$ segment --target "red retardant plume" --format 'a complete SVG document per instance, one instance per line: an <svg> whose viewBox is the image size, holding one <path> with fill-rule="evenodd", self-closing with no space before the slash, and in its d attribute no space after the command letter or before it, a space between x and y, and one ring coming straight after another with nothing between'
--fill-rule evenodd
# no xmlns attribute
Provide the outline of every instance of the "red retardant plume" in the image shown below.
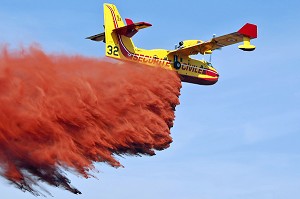
<svg viewBox="0 0 300 199"><path fill-rule="evenodd" d="M44 182L50 185L60 187L76 194L81 192L73 187L63 171L67 170L86 178L90 177L96 162L103 162L115 167L123 166L113 156L118 155L154 155L156 150L162 150L168 148L171 142L170 129L173 125L175 106L179 104L179 98L181 83L176 73L162 69L126 63L111 63L98 59L79 56L57 55L49 55L43 52L39 47L31 46L30 48L17 51L10 51L4 46L0 51L0 175L20 189L38 195L42 193L36 188L43 189L39 182Z"/></svg>

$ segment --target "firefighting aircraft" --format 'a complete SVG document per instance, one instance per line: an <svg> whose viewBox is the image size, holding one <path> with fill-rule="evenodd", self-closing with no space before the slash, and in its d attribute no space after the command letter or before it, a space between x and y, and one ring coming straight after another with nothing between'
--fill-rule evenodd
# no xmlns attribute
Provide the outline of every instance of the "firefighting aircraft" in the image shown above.
<svg viewBox="0 0 300 199"><path fill-rule="evenodd" d="M250 44L251 39L257 38L257 25L246 23L241 29L236 32L217 37L214 37L210 40L204 42L200 40L185 40L176 45L174 50L157 49L147 50L135 47L135 46L131 38L140 30L152 26L151 24L144 22L133 23L132 19L125 19L126 25L124 23L115 5L104 3L104 23L105 32L92 36L86 38L96 41L103 41L106 45L106 56L113 58L118 59L136 62L152 66L159 66L169 70L176 71L180 76L182 81L202 85L210 85L214 84L218 81L219 75L215 68L211 64L210 62L203 60L197 60L190 57L199 53L203 55L210 54L215 50L223 47L241 42L245 42L238 48L244 51L251 51L255 50L255 46Z"/></svg>

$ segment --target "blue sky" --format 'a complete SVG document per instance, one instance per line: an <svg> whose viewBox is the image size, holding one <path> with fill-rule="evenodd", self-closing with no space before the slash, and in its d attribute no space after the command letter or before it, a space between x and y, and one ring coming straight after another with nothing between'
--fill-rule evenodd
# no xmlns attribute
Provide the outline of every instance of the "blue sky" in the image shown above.
<svg viewBox="0 0 300 199"><path fill-rule="evenodd" d="M237 45L231 46L215 52L213 56L213 63L221 75L217 85L207 87L183 83L180 99L181 104L177 107L175 125L172 130L173 142L169 149L157 153L156 157L125 157L120 159L125 168L115 169L103 164L96 165L100 173L95 175L100 179L85 179L69 174L73 184L82 191L83 195L77 196L62 190L45 186L57 199L74 198L123 198L140 199L165 198L180 199L184 198L195 199L253 199L295 199L300 197L300 95L299 38L300 28L299 24L300 14L298 1L249 1L248 5L239 0L227 1L198 1L194 0L178 1L159 1L133 0L129 1L110 1L116 4L123 18L127 17L137 21L144 21L154 24L151 28L140 31L133 39L137 46L148 49L155 48L173 49L175 43L187 39L197 39L208 40L214 34L220 35L236 31L246 22L258 24L259 38L252 42L258 47L256 51L248 53L238 50ZM0 43L8 43L12 48L37 42L48 52L62 52L68 54L81 54L93 57L104 57L104 45L86 40L84 38L102 31L103 19L103 1L89 0L66 1L0 0ZM1 198L35 198L31 194L22 192L10 186L1 178L0 183Z"/></svg>

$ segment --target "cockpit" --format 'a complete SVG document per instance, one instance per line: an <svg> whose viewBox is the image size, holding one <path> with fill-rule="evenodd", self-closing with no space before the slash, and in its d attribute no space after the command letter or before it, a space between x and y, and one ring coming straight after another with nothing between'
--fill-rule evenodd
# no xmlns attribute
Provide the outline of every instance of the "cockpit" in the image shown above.
<svg viewBox="0 0 300 199"><path fill-rule="evenodd" d="M205 61L205 62L208 66L213 67L211 63L212 62Z"/></svg>
<svg viewBox="0 0 300 199"><path fill-rule="evenodd" d="M195 45L201 43L203 43L203 41L199 40L183 40L185 41L180 41L179 43L175 45L175 49L179 49L184 48Z"/></svg>
<svg viewBox="0 0 300 199"><path fill-rule="evenodd" d="M209 67L214 68L211 62L209 61L207 61L203 59L204 63L205 64Z"/></svg>

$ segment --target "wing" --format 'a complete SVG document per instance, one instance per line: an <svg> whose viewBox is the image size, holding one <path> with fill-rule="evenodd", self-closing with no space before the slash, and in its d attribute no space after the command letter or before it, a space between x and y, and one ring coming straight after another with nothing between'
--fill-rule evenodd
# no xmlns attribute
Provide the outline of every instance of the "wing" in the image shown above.
<svg viewBox="0 0 300 199"><path fill-rule="evenodd" d="M203 54L208 51L213 50L227 46L238 43L243 41L252 39L257 38L257 27L256 25L247 23L241 29L236 32L218 37L213 38L209 41L208 41L194 45L172 51L169 53L177 53L185 55L194 55L199 53Z"/></svg>

